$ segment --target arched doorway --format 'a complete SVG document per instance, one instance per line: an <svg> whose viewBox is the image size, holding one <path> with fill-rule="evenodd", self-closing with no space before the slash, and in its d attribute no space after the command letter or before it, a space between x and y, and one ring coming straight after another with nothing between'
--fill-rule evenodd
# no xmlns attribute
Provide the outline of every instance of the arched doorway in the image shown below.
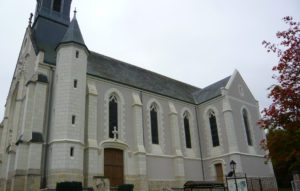
<svg viewBox="0 0 300 191"><path fill-rule="evenodd" d="M112 187L116 187L121 184L124 184L124 166L123 151L118 149L109 148L105 148L107 149L104 149L104 176L105 176L109 177L110 181L110 186Z"/></svg>

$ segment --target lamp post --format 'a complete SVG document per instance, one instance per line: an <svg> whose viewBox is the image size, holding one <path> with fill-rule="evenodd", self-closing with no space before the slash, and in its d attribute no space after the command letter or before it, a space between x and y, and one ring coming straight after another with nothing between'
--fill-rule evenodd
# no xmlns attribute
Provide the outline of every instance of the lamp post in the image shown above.
<svg viewBox="0 0 300 191"><path fill-rule="evenodd" d="M233 160L231 160L230 165L231 168L233 172L235 182L236 190L237 191L238 191L238 188L236 178L235 170L236 166L236 162Z"/></svg>

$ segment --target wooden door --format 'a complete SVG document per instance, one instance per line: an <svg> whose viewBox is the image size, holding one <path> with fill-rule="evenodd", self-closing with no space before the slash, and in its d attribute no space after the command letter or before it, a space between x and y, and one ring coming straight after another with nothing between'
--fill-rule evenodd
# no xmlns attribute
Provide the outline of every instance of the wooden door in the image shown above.
<svg viewBox="0 0 300 191"><path fill-rule="evenodd" d="M124 184L123 158L123 152L122 150L114 149L105 149L104 152L104 176L105 176L109 177L110 181L110 186L112 187L116 187L121 184Z"/></svg>
<svg viewBox="0 0 300 191"><path fill-rule="evenodd" d="M216 173L217 177L216 175L217 181L218 182L223 182L223 173L222 164L218 163L220 164L215 164Z"/></svg>

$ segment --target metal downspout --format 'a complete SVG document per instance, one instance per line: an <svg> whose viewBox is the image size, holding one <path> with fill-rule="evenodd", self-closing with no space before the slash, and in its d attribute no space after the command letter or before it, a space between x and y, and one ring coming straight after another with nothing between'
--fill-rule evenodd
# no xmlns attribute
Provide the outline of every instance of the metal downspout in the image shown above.
<svg viewBox="0 0 300 191"><path fill-rule="evenodd" d="M51 68L51 82L49 95L48 108L47 124L46 137L45 146L44 157L43 170L42 187L45 188L46 188L47 182L46 178L47 176L47 170L48 154L48 150L49 144L48 146L49 139L50 129L52 109L53 98L53 94L54 78L54 70L52 66Z"/></svg>
<svg viewBox="0 0 300 191"><path fill-rule="evenodd" d="M199 146L200 152L201 161L202 171L203 179L205 182L204 164L203 166L203 162L202 151L201 145L200 132L199 126L198 115L197 106L195 106L196 120L197 127L198 133Z"/></svg>

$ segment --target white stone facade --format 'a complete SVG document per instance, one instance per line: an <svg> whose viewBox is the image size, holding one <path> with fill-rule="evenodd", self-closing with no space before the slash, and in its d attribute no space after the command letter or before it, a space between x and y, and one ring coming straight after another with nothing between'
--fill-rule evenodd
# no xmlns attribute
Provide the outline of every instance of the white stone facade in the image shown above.
<svg viewBox="0 0 300 191"><path fill-rule="evenodd" d="M234 159L237 164L237 172L244 172L249 177L274 177L272 165L264 165L264 153L259 147L259 141L264 138L264 133L256 124L260 117L258 104L240 75L236 70L233 74L224 88L222 87L220 96L200 104L194 104L106 79L87 74L89 52L86 47L75 43L69 43L61 44L56 50L56 67L44 61L44 52L40 51L36 54L30 37L32 29L28 26L7 100L5 115L0 127L0 190L37 190L41 188L55 188L57 182L68 181L81 181L84 187L94 187L96 178L104 175L104 149L111 148L122 150L124 157L124 182L134 184L137 191L157 191L163 188L182 187L185 181L192 180L198 181L205 180L214 181L217 177L215 165L221 163L224 177L230 170L229 161ZM118 100L118 139L109 138L109 98L113 93ZM157 106L159 144L152 144L150 108L152 103ZM219 146L213 147L209 116L210 111L215 113L219 142ZM251 137L254 145L247 145L246 134L242 114L243 109L247 110ZM184 114L188 114L191 138L191 148L186 147L184 120ZM249 167L249 162L260 165Z"/></svg>

